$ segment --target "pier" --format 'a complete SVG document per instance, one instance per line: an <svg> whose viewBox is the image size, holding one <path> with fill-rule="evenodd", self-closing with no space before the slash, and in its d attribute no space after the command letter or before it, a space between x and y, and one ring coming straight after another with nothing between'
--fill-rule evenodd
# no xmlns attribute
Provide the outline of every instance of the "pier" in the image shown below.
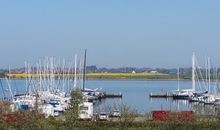
<svg viewBox="0 0 220 130"><path fill-rule="evenodd" d="M161 92L159 93L150 93L149 96L151 98L168 98L172 97L172 94L171 94L167 92Z"/></svg>
<svg viewBox="0 0 220 130"><path fill-rule="evenodd" d="M104 93L103 99L104 98L122 98L122 93Z"/></svg>

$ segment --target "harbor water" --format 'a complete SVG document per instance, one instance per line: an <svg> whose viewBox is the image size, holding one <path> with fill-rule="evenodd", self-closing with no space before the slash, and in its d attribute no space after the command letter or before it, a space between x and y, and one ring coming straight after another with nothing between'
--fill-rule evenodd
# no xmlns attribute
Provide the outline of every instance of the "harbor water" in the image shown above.
<svg viewBox="0 0 220 130"><path fill-rule="evenodd" d="M177 81L147 80L148 81L143 80L137 81L139 80L88 80L86 83L86 88L94 89L99 88L99 90L110 93L117 93L121 92L124 96L121 98L110 98L104 99L94 105L96 111L108 111L110 107L112 108L115 106L125 105L136 111L141 114L145 114L149 113L153 110L192 110L197 112L198 113L210 113L205 111L207 107L207 110L214 109L214 107L212 106L205 106L198 104L194 104L190 103L186 100L174 100L171 98L150 98L149 95L152 92L170 92L177 89ZM25 80L11 80L11 83L12 93L24 93L26 90L26 84ZM180 81L180 88L182 89L191 88L191 81ZM7 87L7 82L3 80L2 81L2 85L4 86L5 94L9 94ZM1 96L3 96L3 90L1 90Z"/></svg>

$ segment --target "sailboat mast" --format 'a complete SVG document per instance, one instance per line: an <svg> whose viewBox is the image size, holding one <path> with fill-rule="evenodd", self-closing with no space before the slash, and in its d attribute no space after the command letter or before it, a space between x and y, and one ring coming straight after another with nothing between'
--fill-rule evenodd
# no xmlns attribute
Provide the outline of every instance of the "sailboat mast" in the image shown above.
<svg viewBox="0 0 220 130"><path fill-rule="evenodd" d="M178 80L177 78L178 82L178 92L180 90L180 86L179 81L180 77L179 79L179 66L177 72L177 76Z"/></svg>
<svg viewBox="0 0 220 130"><path fill-rule="evenodd" d="M7 79L6 77L6 79L8 86L11 97L10 97L12 100L13 102L14 98L14 97L11 86L11 77L10 79L11 74L10 65L9 67L9 71L8 69L9 75Z"/></svg>
<svg viewBox="0 0 220 130"><path fill-rule="evenodd" d="M77 83L77 55L75 55L75 64L74 77L74 89L76 89Z"/></svg>
<svg viewBox="0 0 220 130"><path fill-rule="evenodd" d="M205 67L206 77L205 81L207 87L208 85L208 60L206 56L205 58Z"/></svg>
<svg viewBox="0 0 220 130"><path fill-rule="evenodd" d="M85 49L84 62L83 75L83 92L85 90L85 86L86 74L86 56L87 50Z"/></svg>
<svg viewBox="0 0 220 130"><path fill-rule="evenodd" d="M192 90L195 91L195 53L193 53L192 60Z"/></svg>
<svg viewBox="0 0 220 130"><path fill-rule="evenodd" d="M210 86L211 78L210 80L211 76L211 72L210 61L210 57L208 57L208 90L211 94L211 84Z"/></svg>

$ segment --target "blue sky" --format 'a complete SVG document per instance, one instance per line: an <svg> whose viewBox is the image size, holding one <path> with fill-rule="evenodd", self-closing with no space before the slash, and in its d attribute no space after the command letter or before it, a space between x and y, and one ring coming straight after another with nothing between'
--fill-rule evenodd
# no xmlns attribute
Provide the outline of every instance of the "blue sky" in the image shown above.
<svg viewBox="0 0 220 130"><path fill-rule="evenodd" d="M32 62L45 56L49 56L64 57L68 59L73 58L75 53L83 55L84 48L88 48L88 65L96 65L100 67L120 67L124 66L141 67L165 67L170 68L180 66L191 66L191 57L193 50L203 62L204 56L210 56L216 66L220 66L220 10L220 1L216 0L209 1L205 0L184 0L180 1L174 0L108 0L67 0L63 1L59 0L39 0L35 1L27 0L22 0L18 1L0 1L0 44L1 48L0 55L1 60L0 65L1 68L6 67L9 65L16 67L23 66L25 60Z"/></svg>

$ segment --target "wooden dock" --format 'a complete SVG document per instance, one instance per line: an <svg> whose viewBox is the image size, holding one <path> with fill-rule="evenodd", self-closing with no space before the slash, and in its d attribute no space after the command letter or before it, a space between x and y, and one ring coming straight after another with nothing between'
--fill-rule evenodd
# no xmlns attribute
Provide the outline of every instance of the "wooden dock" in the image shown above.
<svg viewBox="0 0 220 130"><path fill-rule="evenodd" d="M104 98L122 98L122 93L104 93Z"/></svg>
<svg viewBox="0 0 220 130"><path fill-rule="evenodd" d="M172 94L171 94L167 92L161 92L159 93L150 93L149 96L151 98L168 98L172 97Z"/></svg>

